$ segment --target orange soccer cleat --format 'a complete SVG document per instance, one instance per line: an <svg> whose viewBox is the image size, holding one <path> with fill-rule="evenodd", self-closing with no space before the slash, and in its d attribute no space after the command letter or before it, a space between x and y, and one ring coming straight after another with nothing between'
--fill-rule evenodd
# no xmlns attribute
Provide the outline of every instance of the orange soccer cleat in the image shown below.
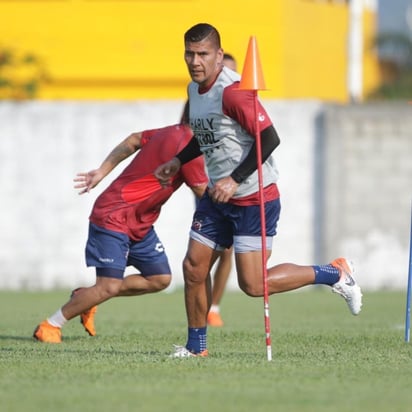
<svg viewBox="0 0 412 412"><path fill-rule="evenodd" d="M207 318L207 324L212 327L221 327L225 324L224 323L219 312L217 312L209 311Z"/></svg>
<svg viewBox="0 0 412 412"><path fill-rule="evenodd" d="M61 343L62 341L61 333L61 329L57 327L53 326L46 321L48 320L44 320L37 326L32 336L37 340L41 342L50 343Z"/></svg>
<svg viewBox="0 0 412 412"><path fill-rule="evenodd" d="M86 311L82 313L81 312L80 319L81 323L83 326L86 332L91 336L95 336L96 332L94 322L94 317L97 311L97 306L93 306L93 307ZM75 294L79 293L77 292L83 288L78 288L74 290L73 289L71 296L72 298Z"/></svg>
<svg viewBox="0 0 412 412"><path fill-rule="evenodd" d="M94 322L94 318L95 314L97 311L97 306L93 306L92 308L87 311L83 312L80 316L81 320L81 323L86 331L90 336L95 336L96 332Z"/></svg>

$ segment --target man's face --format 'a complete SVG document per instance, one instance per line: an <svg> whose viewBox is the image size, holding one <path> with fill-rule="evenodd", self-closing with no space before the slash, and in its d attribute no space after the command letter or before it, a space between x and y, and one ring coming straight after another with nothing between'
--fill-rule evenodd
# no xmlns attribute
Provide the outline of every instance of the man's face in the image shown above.
<svg viewBox="0 0 412 412"><path fill-rule="evenodd" d="M206 39L199 42L191 42L185 43L185 52L184 57L192 80L204 88L210 86L214 81L222 67L223 55L223 51L221 48L217 49L211 41Z"/></svg>

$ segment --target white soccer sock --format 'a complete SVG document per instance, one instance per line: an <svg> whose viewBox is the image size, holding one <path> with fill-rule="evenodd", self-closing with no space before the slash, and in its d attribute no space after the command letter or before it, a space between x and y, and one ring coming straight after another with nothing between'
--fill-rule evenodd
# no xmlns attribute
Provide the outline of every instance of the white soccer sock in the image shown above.
<svg viewBox="0 0 412 412"><path fill-rule="evenodd" d="M220 308L219 305L213 304L212 304L210 308L210 312L218 313L220 312Z"/></svg>
<svg viewBox="0 0 412 412"><path fill-rule="evenodd" d="M61 310L60 308L57 312L47 319L48 323L49 323L53 326L61 328L67 321L67 320L63 315Z"/></svg>

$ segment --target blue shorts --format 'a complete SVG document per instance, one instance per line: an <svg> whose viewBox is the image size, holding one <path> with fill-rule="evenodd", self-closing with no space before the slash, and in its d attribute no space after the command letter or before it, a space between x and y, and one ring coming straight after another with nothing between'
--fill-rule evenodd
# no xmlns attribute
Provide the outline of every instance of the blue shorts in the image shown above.
<svg viewBox="0 0 412 412"><path fill-rule="evenodd" d="M194 215L190 233L190 237L216 250L222 250L233 245L236 253L242 253L252 251L258 251L262 249L260 205L244 206L239 206L228 203L219 204L212 201L206 191L200 201ZM267 249L271 249L273 238L276 234L276 228L280 213L280 199L265 202L266 242Z"/></svg>
<svg viewBox="0 0 412 412"><path fill-rule="evenodd" d="M142 240L137 242L130 240L126 234L106 229L91 223L89 225L89 233L86 248L86 262L87 266L96 267L96 272L97 276L102 276L122 279L127 266L133 266L140 272L143 277L160 274L171 274L169 263L162 244L157 235L153 227Z"/></svg>

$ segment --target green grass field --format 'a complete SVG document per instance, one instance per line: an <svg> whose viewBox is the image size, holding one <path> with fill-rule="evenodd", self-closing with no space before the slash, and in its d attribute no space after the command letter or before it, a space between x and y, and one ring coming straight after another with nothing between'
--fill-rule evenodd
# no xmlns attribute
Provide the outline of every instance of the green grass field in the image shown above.
<svg viewBox="0 0 412 412"><path fill-rule="evenodd" d="M0 292L0 409L5 412L26 411L97 411L101 412L146 411L216 412L225 411L290 411L307 412L362 411L391 412L412 410L412 344L404 343L405 292L365 293L363 312L357 317L351 316L343 299L324 288L271 296L270 307L273 360L268 363L266 356L262 299L253 299L236 292L226 293L222 307L226 327L219 329L209 329L209 358L168 359L173 344L185 344L186 326L182 291L132 298L121 298L110 301L100 307L96 319L98 336L89 338L76 318L63 328L64 342L59 345L42 344L31 339L34 327L66 301L70 291L46 292Z"/></svg>

